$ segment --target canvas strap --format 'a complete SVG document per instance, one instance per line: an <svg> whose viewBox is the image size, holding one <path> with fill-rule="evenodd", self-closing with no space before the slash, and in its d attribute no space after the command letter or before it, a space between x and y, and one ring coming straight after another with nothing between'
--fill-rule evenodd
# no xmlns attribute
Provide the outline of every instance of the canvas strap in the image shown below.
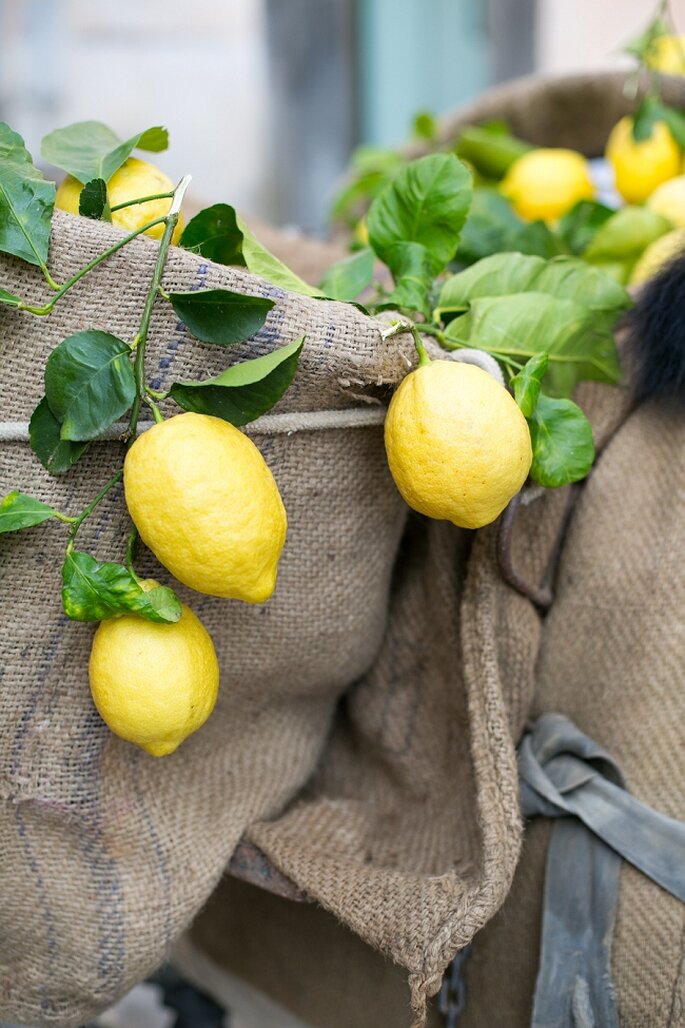
<svg viewBox="0 0 685 1028"><path fill-rule="evenodd" d="M522 813L525 817L544 816L558 819L552 829L546 864L540 965L536 984L532 1028L619 1028L617 1002L611 979L611 945L618 898L621 858L628 861L667 891L685 903L685 824L660 814L629 794L620 770L611 756L561 714L546 714L539 718L522 740L519 750Z"/></svg>

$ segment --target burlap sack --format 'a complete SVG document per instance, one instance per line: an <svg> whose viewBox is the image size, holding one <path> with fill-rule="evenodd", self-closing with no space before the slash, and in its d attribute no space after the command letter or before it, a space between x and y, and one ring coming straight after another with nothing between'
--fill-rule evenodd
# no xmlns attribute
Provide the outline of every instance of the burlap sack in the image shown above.
<svg viewBox="0 0 685 1028"><path fill-rule="evenodd" d="M306 333L301 369L279 408L287 420L271 419L257 441L274 471L288 511L290 527L275 597L260 608L179 591L213 634L222 667L221 700L207 725L170 757L155 760L110 734L95 712L87 688L87 663L93 627L68 621L61 612L58 589L64 537L57 523L3 538L0 550L2 682L0 877L0 1017L33 1024L78 1025L115 999L156 965L209 895L244 832L303 890L407 970L418 1017L452 955L491 917L507 892L518 854L520 830L513 742L527 710L539 628L537 616L520 596L498 593L491 532L476 543L465 595L460 584L470 538L452 527L416 520L395 564L406 513L387 471L378 413L361 401L403 377L409 346L381 339L376 323L349 306L290 296L238 270L218 267L174 249L164 281L167 290L219 286L271 296L278 302L255 341L236 351L262 353ZM51 479L19 436L41 393L44 360L55 345L73 331L95 326L131 339L136 329L157 246L140 238L79 284L48 320L0 310L1 407L0 494L18 487L69 512L77 512L122 459L119 444L96 443L68 477ZM153 321L148 364L157 388L181 377L217 373L234 353L191 342L169 307L159 302ZM50 263L54 276L62 281L118 237L116 229L65 215L56 215ZM115 490L84 529L81 545L103 558L121 560L127 524L121 493ZM47 294L35 271L10 258L0 259L2 286L36 300ZM170 577L150 557L142 569L167 583Z"/></svg>

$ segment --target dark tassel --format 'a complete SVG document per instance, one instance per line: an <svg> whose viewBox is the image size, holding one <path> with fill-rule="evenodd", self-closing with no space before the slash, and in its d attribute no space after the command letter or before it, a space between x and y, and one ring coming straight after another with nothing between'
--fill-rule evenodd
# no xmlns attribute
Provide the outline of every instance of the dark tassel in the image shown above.
<svg viewBox="0 0 685 1028"><path fill-rule="evenodd" d="M638 403L650 399L677 399L685 401L685 253L671 262L666 268L643 287L634 308L629 312L625 350L628 365L633 369L633 384L635 399Z"/></svg>

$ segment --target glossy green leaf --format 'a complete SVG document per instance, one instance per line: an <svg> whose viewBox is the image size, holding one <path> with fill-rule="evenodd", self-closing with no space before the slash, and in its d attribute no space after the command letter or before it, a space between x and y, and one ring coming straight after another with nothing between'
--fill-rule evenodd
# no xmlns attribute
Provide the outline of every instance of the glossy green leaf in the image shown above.
<svg viewBox="0 0 685 1028"><path fill-rule="evenodd" d="M475 263L467 269L445 280L439 295L437 314L441 314L445 311L466 309L472 301L481 297L510 295L531 290L533 284L545 266L545 261L538 256L507 253L500 253L485 258Z"/></svg>
<svg viewBox="0 0 685 1028"><path fill-rule="evenodd" d="M180 245L219 264L245 266L245 260L242 253L243 233L238 225L234 208L226 204L216 204L201 211L189 221L181 236Z"/></svg>
<svg viewBox="0 0 685 1028"><path fill-rule="evenodd" d="M591 262L612 261L619 261L639 255L647 246L673 227L667 219L648 208L628 205L618 210L599 228L584 253L584 259Z"/></svg>
<svg viewBox="0 0 685 1028"><path fill-rule="evenodd" d="M181 604L172 589L160 586L146 592L125 566L116 563L102 562L83 552L75 551L67 554L62 570L62 602L67 617L77 621L99 621L125 614L136 614L151 621L163 624L177 622L181 616Z"/></svg>
<svg viewBox="0 0 685 1028"><path fill-rule="evenodd" d="M0 252L11 254L33 265L44 267L47 263L52 215L56 191L54 183L46 181L43 175L33 164L31 156L26 149L20 136L14 132L4 123L0 123Z"/></svg>
<svg viewBox="0 0 685 1028"><path fill-rule="evenodd" d="M4 289L0 289L0 302L10 306L18 306L22 304L22 299L14 294L10 293Z"/></svg>
<svg viewBox="0 0 685 1028"><path fill-rule="evenodd" d="M620 379L620 367L613 338L603 332L598 339L592 329L596 317L591 310L572 300L560 299L538 291L507 296L478 298L472 301L469 311L449 324L445 333L448 341L525 361L541 351L549 353L549 367L545 383L549 390L560 395L569 395L578 380L589 379L615 384Z"/></svg>
<svg viewBox="0 0 685 1028"><path fill-rule="evenodd" d="M109 207L106 182L102 179L94 179L84 185L79 197L79 214L96 220L101 219L111 221L111 211Z"/></svg>
<svg viewBox="0 0 685 1028"><path fill-rule="evenodd" d="M177 315L196 337L204 342L222 345L238 343L250 338L264 325L268 313L274 306L274 301L260 297L236 293L223 289L209 289L180 293L171 293L169 298Z"/></svg>
<svg viewBox="0 0 685 1028"><path fill-rule="evenodd" d="M16 490L9 493L0 503L0 533L11 532L35 526L53 517L56 513L54 509L48 505Z"/></svg>
<svg viewBox="0 0 685 1028"><path fill-rule="evenodd" d="M170 395L185 410L220 417L237 426L245 425L264 414L278 402L293 380L304 341L303 337L265 356L234 364L219 376L200 382L178 382L171 386Z"/></svg>
<svg viewBox="0 0 685 1028"><path fill-rule="evenodd" d="M320 288L327 297L334 300L347 301L352 301L370 285L373 276L374 258L373 251L369 248L365 248L351 254L328 269L322 280Z"/></svg>
<svg viewBox="0 0 685 1028"><path fill-rule="evenodd" d="M531 416L536 406L541 390L542 381L548 368L549 358L547 353L542 352L535 355L528 360L522 369L511 380L510 384L514 390L514 397L523 414L527 419Z"/></svg>
<svg viewBox="0 0 685 1028"><path fill-rule="evenodd" d="M88 449L89 442L72 442L60 438L60 423L51 410L45 396L33 412L29 425L30 443L31 448L49 473L56 476L66 473Z"/></svg>
<svg viewBox="0 0 685 1028"><path fill-rule="evenodd" d="M130 348L125 342L108 333L97 330L88 330L71 335L53 350L46 364L45 373L46 398L51 410L61 425L60 436L62 440L81 441L94 439L129 409L136 395L135 381Z"/></svg>
<svg viewBox="0 0 685 1028"><path fill-rule="evenodd" d="M541 394L529 423L533 453L533 461L530 473L532 479L545 487L554 488L583 479L589 471L594 460L595 452L591 425L582 410L569 399L558 399Z"/></svg>
<svg viewBox="0 0 685 1028"><path fill-rule="evenodd" d="M168 148L168 133L166 129L158 126L142 131L124 142L107 126L100 122L85 121L75 123L52 132L45 136L42 142L41 152L45 160L68 173L84 184L96 179L103 179L106 183L124 163L136 148L157 153Z"/></svg>
<svg viewBox="0 0 685 1028"><path fill-rule="evenodd" d="M425 248L440 271L455 254L471 200L472 190L471 175L453 154L432 154L414 161L401 170L372 203L367 218L370 243L377 256L395 273L398 244L415 243Z"/></svg>
<svg viewBox="0 0 685 1028"><path fill-rule="evenodd" d="M505 252L517 252L548 258L567 252L567 247L563 240L542 221L526 222L517 215L509 200L492 188L476 188L469 214L463 229L455 258L458 263L468 265L488 256Z"/></svg>
<svg viewBox="0 0 685 1028"><path fill-rule="evenodd" d="M393 307L408 308L419 311L428 319L430 315L429 299L433 281L441 269L436 259L421 243L397 243L389 252L392 263L395 286L387 301L387 305Z"/></svg>
<svg viewBox="0 0 685 1028"><path fill-rule="evenodd" d="M308 296L317 297L321 295L320 291L311 286L293 272L261 244L243 220L236 214L236 223L243 235L242 252L245 264L249 271L286 290Z"/></svg>

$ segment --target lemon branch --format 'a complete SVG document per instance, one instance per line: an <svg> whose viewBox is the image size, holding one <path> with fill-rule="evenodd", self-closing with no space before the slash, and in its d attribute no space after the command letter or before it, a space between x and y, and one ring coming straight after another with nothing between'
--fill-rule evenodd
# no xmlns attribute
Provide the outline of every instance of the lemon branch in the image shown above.
<svg viewBox="0 0 685 1028"><path fill-rule="evenodd" d="M135 352L134 371L136 387L136 396L132 406L129 425L129 446L135 438L142 401L146 398L145 367L145 352L150 322L155 301L158 294L169 248L174 230L177 224L184 195L192 177L186 174L174 191L172 204L168 215L163 219L165 226L151 282L149 287L141 320L135 343Z"/></svg>
<svg viewBox="0 0 685 1028"><path fill-rule="evenodd" d="M146 202L172 198L174 195L173 190L172 192L168 192L153 194L137 198L124 201L109 208L112 213L128 207L145 203Z"/></svg>
<svg viewBox="0 0 685 1028"><path fill-rule="evenodd" d="M93 512L110 490L119 482L123 475L123 468L121 468L115 474L83 510L73 521L69 533L66 553L70 554L73 550L76 536L82 524Z"/></svg>

